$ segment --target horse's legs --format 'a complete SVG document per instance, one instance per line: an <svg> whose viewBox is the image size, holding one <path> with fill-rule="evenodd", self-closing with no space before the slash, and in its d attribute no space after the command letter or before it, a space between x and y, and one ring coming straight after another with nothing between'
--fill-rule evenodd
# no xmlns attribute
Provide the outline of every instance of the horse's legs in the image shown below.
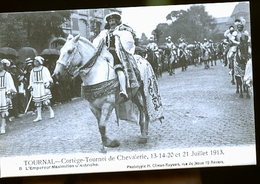
<svg viewBox="0 0 260 184"><path fill-rule="evenodd" d="M147 110L145 104L145 99L141 92L138 92L134 98L133 97L133 101L137 106L139 110L140 114L139 122L141 133L141 138L139 139L139 143L141 144L145 144L147 142L148 128L148 115Z"/></svg>
<svg viewBox="0 0 260 184"><path fill-rule="evenodd" d="M246 94L246 98L249 99L250 99L249 90L249 85L248 87L245 83L244 85L244 87Z"/></svg>
<svg viewBox="0 0 260 184"><path fill-rule="evenodd" d="M185 63L185 69L184 67L185 71L186 71L188 67L188 65L189 59L188 61L185 57L184 59Z"/></svg>
<svg viewBox="0 0 260 184"><path fill-rule="evenodd" d="M242 83L244 91L246 94L246 98L249 99L251 98L249 92L249 86L245 83L243 81L243 85Z"/></svg>
<svg viewBox="0 0 260 184"><path fill-rule="evenodd" d="M235 85L235 78L234 73L234 69L235 68L231 69L231 81L232 85Z"/></svg>
<svg viewBox="0 0 260 184"><path fill-rule="evenodd" d="M104 103L106 104L103 104L102 108L97 108L91 105L90 108L92 112L95 116L98 122L98 126L101 137L103 147L101 148L101 152L105 152L104 147L117 147L121 144L116 140L111 140L107 137L106 132L106 124L109 119L110 116L114 108L112 104L108 103Z"/></svg>
<svg viewBox="0 0 260 184"><path fill-rule="evenodd" d="M204 69L208 69L208 60L204 60Z"/></svg>
<svg viewBox="0 0 260 184"><path fill-rule="evenodd" d="M185 69L185 62L183 58L180 59L181 63L182 71L186 70Z"/></svg>
<svg viewBox="0 0 260 184"><path fill-rule="evenodd" d="M242 98L243 98L243 89L242 80L240 76L235 76L237 88L236 93L240 93L239 97Z"/></svg>
<svg viewBox="0 0 260 184"><path fill-rule="evenodd" d="M239 93L239 86L238 77L237 76L235 77L236 81L236 93Z"/></svg>
<svg viewBox="0 0 260 184"><path fill-rule="evenodd" d="M228 53L227 56L227 58L229 62L229 66L231 77L231 81L232 85L235 85L235 81L234 70L234 53L232 52L233 53Z"/></svg>
<svg viewBox="0 0 260 184"><path fill-rule="evenodd" d="M168 60L168 65L169 71L169 75L172 75L173 73L172 63L171 62L169 57Z"/></svg>

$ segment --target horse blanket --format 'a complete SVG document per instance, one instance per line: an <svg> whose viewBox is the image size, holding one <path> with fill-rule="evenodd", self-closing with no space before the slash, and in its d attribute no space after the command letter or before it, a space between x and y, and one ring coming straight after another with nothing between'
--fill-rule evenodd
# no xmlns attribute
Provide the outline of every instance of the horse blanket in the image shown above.
<svg viewBox="0 0 260 184"><path fill-rule="evenodd" d="M163 118L163 108L157 80L154 72L149 62L148 62L142 57L138 55L134 55L135 60L137 65L143 65L142 67L138 67L141 74L141 80L143 84L144 90L144 95L146 98L145 103L146 101L146 106L148 114L149 120L151 122L158 120L162 118ZM119 118L122 119L131 121L135 121L137 120L136 116L138 115L136 108L137 108L136 105L132 104L131 100L129 100L126 105L122 105L120 106L120 110L123 114L119 114ZM144 65L148 65L148 67L143 67ZM124 109L124 106L125 106L126 109Z"/></svg>
<svg viewBox="0 0 260 184"><path fill-rule="evenodd" d="M252 68L252 59L249 59L247 62L245 71L244 80L247 85L251 85L249 84L252 83L253 79Z"/></svg>

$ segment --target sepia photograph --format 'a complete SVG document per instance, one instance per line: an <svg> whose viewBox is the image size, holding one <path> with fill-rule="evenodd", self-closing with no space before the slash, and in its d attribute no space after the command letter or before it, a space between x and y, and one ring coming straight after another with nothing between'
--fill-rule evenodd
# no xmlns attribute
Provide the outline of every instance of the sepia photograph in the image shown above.
<svg viewBox="0 0 260 184"><path fill-rule="evenodd" d="M0 178L13 177L132 171L138 171L256 165L256 136L254 98L252 44L250 8L250 1L232 2L124 7L110 7L18 12L0 12L0 110L1 114L0 129Z"/></svg>

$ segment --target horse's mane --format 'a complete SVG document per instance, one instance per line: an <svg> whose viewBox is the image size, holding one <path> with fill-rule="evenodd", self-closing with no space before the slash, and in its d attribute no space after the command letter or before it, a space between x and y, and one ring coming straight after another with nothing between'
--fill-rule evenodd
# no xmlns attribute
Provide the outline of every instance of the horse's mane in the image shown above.
<svg viewBox="0 0 260 184"><path fill-rule="evenodd" d="M88 45L94 49L96 50L95 46L91 43L93 42L91 42L87 39L84 37L80 36L79 41L83 42L83 43Z"/></svg>

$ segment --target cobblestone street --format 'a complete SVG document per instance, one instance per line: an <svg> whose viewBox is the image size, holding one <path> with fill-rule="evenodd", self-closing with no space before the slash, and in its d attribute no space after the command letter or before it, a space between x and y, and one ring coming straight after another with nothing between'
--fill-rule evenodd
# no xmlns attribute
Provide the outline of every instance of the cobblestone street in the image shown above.
<svg viewBox="0 0 260 184"><path fill-rule="evenodd" d="M107 128L108 134L111 138L117 138L121 144L119 148L109 148L116 152L168 149L177 148L224 146L250 145L255 143L255 136L254 113L253 99L240 98L236 91L236 87L230 83L231 76L228 73L228 68L223 67L218 61L217 66L213 66L209 69L205 70L202 65L198 66L189 66L187 71L183 72L178 68L175 75L170 76L165 72L162 77L158 79L162 101L164 108L164 123L154 122L149 125L149 138L147 144L141 145L137 143L140 135L139 126L134 123L121 121L119 127L115 122L115 118L113 114ZM32 121L37 115L27 114L22 117L11 122L7 122L6 133L0 136L0 153L2 157L47 154L93 153L97 152L101 146L100 136L95 118L87 107L86 101L79 98L66 103L54 106L55 115L55 119L49 119L49 112L44 109L42 121L35 123Z"/></svg>

